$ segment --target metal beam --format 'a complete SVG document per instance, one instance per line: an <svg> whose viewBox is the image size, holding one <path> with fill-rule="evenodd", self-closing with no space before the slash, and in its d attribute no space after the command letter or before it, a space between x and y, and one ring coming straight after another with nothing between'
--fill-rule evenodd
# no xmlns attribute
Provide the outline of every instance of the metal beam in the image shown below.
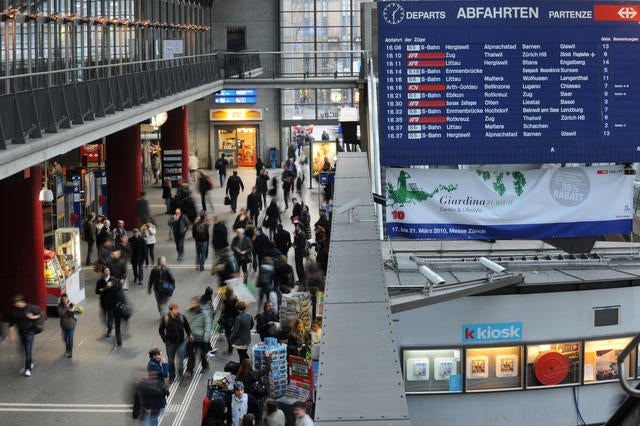
<svg viewBox="0 0 640 426"><path fill-rule="evenodd" d="M417 293L405 296L399 296L391 297L391 312L396 313L403 312L464 297L481 294L503 288L520 284L525 281L523 275L513 275L502 278L498 278L491 281L484 280L476 282L466 283L467 285L458 290L445 291L430 295L426 295L422 293Z"/></svg>
<svg viewBox="0 0 640 426"><path fill-rule="evenodd" d="M284 89L315 88L341 89L356 88L360 85L364 85L366 82L356 77L321 78L315 77L307 78L258 78L236 79L224 79L224 87L241 88L261 88Z"/></svg>

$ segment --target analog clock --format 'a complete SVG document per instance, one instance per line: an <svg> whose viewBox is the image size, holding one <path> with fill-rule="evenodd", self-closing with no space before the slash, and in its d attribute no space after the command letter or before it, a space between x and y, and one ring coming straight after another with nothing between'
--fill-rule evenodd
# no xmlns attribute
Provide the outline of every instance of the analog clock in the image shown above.
<svg viewBox="0 0 640 426"><path fill-rule="evenodd" d="M403 21L405 16L405 12L403 7L400 3L391 2L386 5L383 10L383 19L390 24L398 24Z"/></svg>

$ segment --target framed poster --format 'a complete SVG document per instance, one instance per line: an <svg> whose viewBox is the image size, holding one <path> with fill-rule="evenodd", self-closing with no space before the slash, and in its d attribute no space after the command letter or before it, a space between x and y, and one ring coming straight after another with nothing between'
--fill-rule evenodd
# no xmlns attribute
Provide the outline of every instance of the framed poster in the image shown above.
<svg viewBox="0 0 640 426"><path fill-rule="evenodd" d="M473 357L467 357L467 379L484 379L488 378L489 372L489 364L488 366L489 358L486 356L477 356Z"/></svg>
<svg viewBox="0 0 640 426"><path fill-rule="evenodd" d="M450 376L457 374L457 370L456 365L453 358L434 358L434 380L449 380Z"/></svg>
<svg viewBox="0 0 640 426"><path fill-rule="evenodd" d="M496 358L496 377L500 378L505 377L517 377L518 373L518 357L515 355L497 355Z"/></svg>
<svg viewBox="0 0 640 426"><path fill-rule="evenodd" d="M429 360L425 358L423 359L407 359L407 380L414 381L424 381L429 380Z"/></svg>

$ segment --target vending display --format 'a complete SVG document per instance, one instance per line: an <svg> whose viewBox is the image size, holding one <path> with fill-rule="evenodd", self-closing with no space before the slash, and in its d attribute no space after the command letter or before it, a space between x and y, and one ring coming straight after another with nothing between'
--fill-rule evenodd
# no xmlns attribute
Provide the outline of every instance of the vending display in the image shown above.
<svg viewBox="0 0 640 426"><path fill-rule="evenodd" d="M309 292L296 292L298 293L282 294L282 301L279 314L282 323L289 323L298 319L302 321L306 330L311 330L312 306Z"/></svg>
<svg viewBox="0 0 640 426"><path fill-rule="evenodd" d="M565 385L575 385L580 383L581 342L566 342L564 343L538 344L527 346L527 362L526 366L527 382L527 388L535 388Z"/></svg>
<svg viewBox="0 0 640 426"><path fill-rule="evenodd" d="M407 350L403 351L405 387L406 393L423 393L462 392L461 379L461 354L462 352L460 348L451 348L453 349Z"/></svg>
<svg viewBox="0 0 640 426"><path fill-rule="evenodd" d="M254 368L258 370L266 366L265 354L270 353L271 357L271 371L269 378L271 397L276 399L284 396L285 392L287 388L288 378L287 351L287 345L278 343L276 339L272 338L266 338L264 342L257 343L253 349L253 356Z"/></svg>
<svg viewBox="0 0 640 426"><path fill-rule="evenodd" d="M521 366L523 349L521 346L512 346L508 347L482 348L466 349L466 387L467 391L501 390L510 389L521 389L523 385L523 379Z"/></svg>
<svg viewBox="0 0 640 426"><path fill-rule="evenodd" d="M65 275L56 255L55 251L48 250L44 250L44 266L45 284L47 288L59 288L64 287L65 279Z"/></svg>
<svg viewBox="0 0 640 426"><path fill-rule="evenodd" d="M55 231L55 240L56 252L61 266L64 272L66 277L68 277L78 271L81 267L80 252L80 242L79 229L75 228L62 228Z"/></svg>

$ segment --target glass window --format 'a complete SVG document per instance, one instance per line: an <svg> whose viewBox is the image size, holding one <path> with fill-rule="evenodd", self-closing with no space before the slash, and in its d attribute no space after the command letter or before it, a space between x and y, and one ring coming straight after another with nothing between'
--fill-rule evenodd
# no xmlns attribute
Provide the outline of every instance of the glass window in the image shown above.
<svg viewBox="0 0 640 426"><path fill-rule="evenodd" d="M617 360L617 356L633 338L630 337L626 338L621 338L591 341L586 341L584 353L584 384L613 380L617 380L619 376L619 368ZM635 374L630 370L632 357L628 357L625 363L625 367L631 377Z"/></svg>
<svg viewBox="0 0 640 426"><path fill-rule="evenodd" d="M409 393L442 392L462 392L461 377L461 349L435 349L433 350L403 350L405 391Z"/></svg>
<svg viewBox="0 0 640 426"><path fill-rule="evenodd" d="M551 386L578 384L580 383L581 344L578 342L569 342L567 343L539 344L527 346L526 380L527 388L537 388Z"/></svg>
<svg viewBox="0 0 640 426"><path fill-rule="evenodd" d="M499 390L510 389L522 389L522 377L521 367L522 359L522 346L507 347L466 349L466 370L465 374L467 391Z"/></svg>

